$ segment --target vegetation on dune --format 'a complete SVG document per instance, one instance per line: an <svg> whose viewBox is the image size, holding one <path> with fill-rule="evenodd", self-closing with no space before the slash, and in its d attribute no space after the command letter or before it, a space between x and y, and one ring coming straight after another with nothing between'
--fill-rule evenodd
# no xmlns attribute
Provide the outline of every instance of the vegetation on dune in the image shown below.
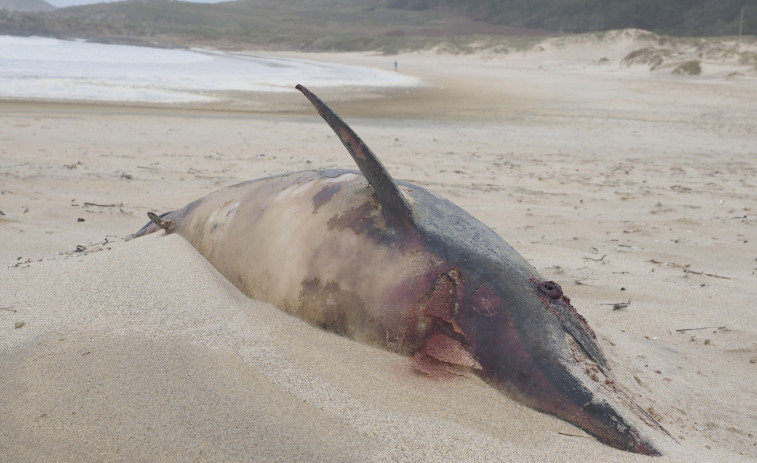
<svg viewBox="0 0 757 463"><path fill-rule="evenodd" d="M702 71L700 61L698 60L692 60L684 63L680 65L673 70L673 74L682 75L700 75Z"/></svg>

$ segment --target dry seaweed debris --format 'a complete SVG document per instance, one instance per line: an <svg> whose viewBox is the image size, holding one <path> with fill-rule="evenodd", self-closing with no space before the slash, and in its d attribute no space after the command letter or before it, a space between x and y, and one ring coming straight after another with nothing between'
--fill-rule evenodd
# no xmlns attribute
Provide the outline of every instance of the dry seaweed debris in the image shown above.
<svg viewBox="0 0 757 463"><path fill-rule="evenodd" d="M710 277L722 279L732 279L729 277L701 271L695 271L690 269L690 264L683 265L675 263L660 261L654 259L650 259L649 262L660 265L663 265L676 268L681 268L684 273L688 275L689 274L708 276Z"/></svg>

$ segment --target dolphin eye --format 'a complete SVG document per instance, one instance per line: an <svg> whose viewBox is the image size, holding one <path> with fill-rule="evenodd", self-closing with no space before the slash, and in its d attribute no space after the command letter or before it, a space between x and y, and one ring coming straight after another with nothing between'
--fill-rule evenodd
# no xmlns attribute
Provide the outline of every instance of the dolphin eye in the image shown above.
<svg viewBox="0 0 757 463"><path fill-rule="evenodd" d="M556 283L552 281L547 281L539 283L538 288L541 292L552 299L559 299L563 294L561 287Z"/></svg>

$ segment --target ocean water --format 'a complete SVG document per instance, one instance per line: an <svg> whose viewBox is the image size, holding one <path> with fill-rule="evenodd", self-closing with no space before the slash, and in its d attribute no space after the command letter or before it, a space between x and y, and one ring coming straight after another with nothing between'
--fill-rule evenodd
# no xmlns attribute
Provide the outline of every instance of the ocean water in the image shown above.
<svg viewBox="0 0 757 463"><path fill-rule="evenodd" d="M168 103L211 102L224 98L219 93L230 91L255 92L273 92L290 91L298 83L315 87L324 86L408 87L422 85L420 79L387 70L301 60L258 56L242 53L230 53L196 49L190 50L165 49L120 45L110 45L36 37L0 36L0 97L67 100Z"/></svg>

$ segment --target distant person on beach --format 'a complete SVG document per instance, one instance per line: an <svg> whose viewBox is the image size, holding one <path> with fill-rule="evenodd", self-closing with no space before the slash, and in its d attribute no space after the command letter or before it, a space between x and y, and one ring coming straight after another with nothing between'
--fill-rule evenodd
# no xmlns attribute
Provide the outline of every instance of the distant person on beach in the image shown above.
<svg viewBox="0 0 757 463"><path fill-rule="evenodd" d="M394 64L394 69L396 73L398 67L398 63L395 59Z"/></svg>

